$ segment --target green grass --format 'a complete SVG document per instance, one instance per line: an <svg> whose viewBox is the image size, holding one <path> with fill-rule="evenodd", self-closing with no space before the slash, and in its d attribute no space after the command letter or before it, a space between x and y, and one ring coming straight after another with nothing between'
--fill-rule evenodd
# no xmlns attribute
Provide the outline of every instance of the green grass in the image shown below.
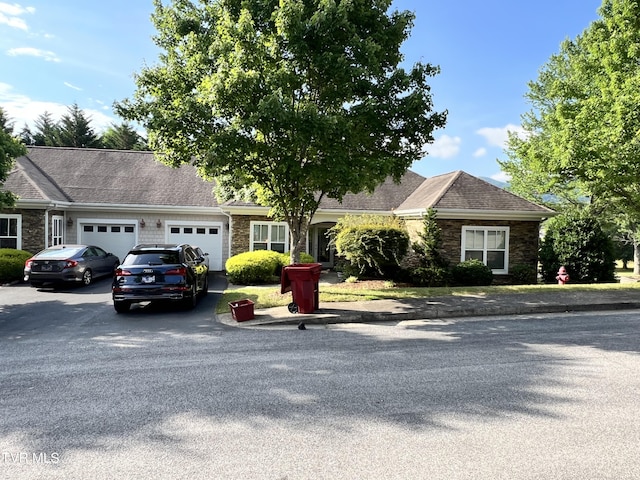
<svg viewBox="0 0 640 480"><path fill-rule="evenodd" d="M396 299L430 297L453 295L468 296L468 295L481 296L503 294L537 293L554 292L560 288L570 291L636 290L640 293L640 283L573 284L559 286L554 284L536 285L465 287L422 288L414 287L397 287L390 283L379 289L359 288L357 282L350 284L319 284L319 299L320 303L363 301L382 299ZM292 300L291 293L280 294L280 285L270 285L266 286L248 286L226 290L216 308L216 313L229 313L230 309L228 302L244 299L251 299L255 304L255 308L267 308L288 305Z"/></svg>

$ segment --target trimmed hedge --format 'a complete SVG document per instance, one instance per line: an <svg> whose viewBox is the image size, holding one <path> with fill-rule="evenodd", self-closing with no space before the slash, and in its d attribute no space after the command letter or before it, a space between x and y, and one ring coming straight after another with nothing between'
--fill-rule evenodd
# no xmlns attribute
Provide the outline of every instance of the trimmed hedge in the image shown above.
<svg viewBox="0 0 640 480"><path fill-rule="evenodd" d="M257 250L259 251L247 252L236 255L228 259L225 265L226 272L230 282L237 285L250 285L279 282L282 267L290 264L290 253L282 253L266 250ZM313 257L307 253L302 253L299 260L303 263L313 263Z"/></svg>
<svg viewBox="0 0 640 480"><path fill-rule="evenodd" d="M0 249L0 283L6 283L22 279L23 275L24 267L26 260L32 257L32 253L23 250L9 249Z"/></svg>
<svg viewBox="0 0 640 480"><path fill-rule="evenodd" d="M460 263L454 266L452 270L452 273L454 284L458 286L489 286L493 281L493 274L491 269L480 261L476 259L472 259Z"/></svg>

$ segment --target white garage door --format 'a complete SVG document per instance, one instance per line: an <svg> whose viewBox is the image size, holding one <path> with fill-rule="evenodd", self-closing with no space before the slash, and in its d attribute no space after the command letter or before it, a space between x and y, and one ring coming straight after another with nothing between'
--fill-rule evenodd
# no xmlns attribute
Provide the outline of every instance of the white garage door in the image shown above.
<svg viewBox="0 0 640 480"><path fill-rule="evenodd" d="M183 243L199 247L206 253L208 253L210 268L211 271L219 271L223 270L222 263L222 223L203 223L201 224L179 224L168 224L168 243Z"/></svg>
<svg viewBox="0 0 640 480"><path fill-rule="evenodd" d="M135 227L133 224L103 223L91 222L93 223L85 223L80 225L80 243L92 245L96 245L117 256L122 261L130 249L135 245L136 239Z"/></svg>

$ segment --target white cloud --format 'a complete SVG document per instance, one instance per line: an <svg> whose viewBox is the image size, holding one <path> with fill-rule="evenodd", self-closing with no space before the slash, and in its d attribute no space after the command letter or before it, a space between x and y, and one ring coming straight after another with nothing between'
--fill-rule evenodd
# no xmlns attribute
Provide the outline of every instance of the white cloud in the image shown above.
<svg viewBox="0 0 640 480"><path fill-rule="evenodd" d="M491 175L490 179L491 178L498 181L506 183L510 182L511 178L509 175L502 171L498 173L497 174Z"/></svg>
<svg viewBox="0 0 640 480"><path fill-rule="evenodd" d="M15 93L12 86L5 83L0 83L0 105L6 113L6 114L14 123L14 131L19 132L25 124L33 129L35 121L38 117L46 112L50 113L54 121L59 121L62 116L67 114L69 105L65 105L52 102L46 102L34 100L25 95ZM90 121L90 125L96 133L101 133L107 129L112 123L120 123L117 119L104 113L100 110L81 108L85 115Z"/></svg>
<svg viewBox="0 0 640 480"><path fill-rule="evenodd" d="M32 56L42 58L47 61L56 62L60 62L60 60L54 52L38 49L30 47L22 47L18 48L14 48L7 51L8 56Z"/></svg>
<svg viewBox="0 0 640 480"><path fill-rule="evenodd" d="M32 14L35 12L35 8L31 7L23 7L18 4L11 4L3 2L0 2L0 24L4 24L12 28L15 28L26 31L28 27L24 19L19 17L27 13Z"/></svg>
<svg viewBox="0 0 640 480"><path fill-rule="evenodd" d="M63 82L64 85L70 88L78 91L82 91L83 89L72 84L68 82Z"/></svg>
<svg viewBox="0 0 640 480"><path fill-rule="evenodd" d="M509 132L511 132L521 136L525 134L525 130L521 126L509 124L504 127L491 128L489 127L482 128L476 131L476 133L484 137L487 142L490 146L494 146L502 148L505 148Z"/></svg>
<svg viewBox="0 0 640 480"><path fill-rule="evenodd" d="M435 140L433 144L427 145L425 149L428 154L433 157L446 159L456 156L459 152L462 141L460 137L451 137L447 135L443 135Z"/></svg>
<svg viewBox="0 0 640 480"><path fill-rule="evenodd" d="M477 158L485 156L487 153L487 149L483 147L480 147L482 148L478 148L473 154L473 157Z"/></svg>

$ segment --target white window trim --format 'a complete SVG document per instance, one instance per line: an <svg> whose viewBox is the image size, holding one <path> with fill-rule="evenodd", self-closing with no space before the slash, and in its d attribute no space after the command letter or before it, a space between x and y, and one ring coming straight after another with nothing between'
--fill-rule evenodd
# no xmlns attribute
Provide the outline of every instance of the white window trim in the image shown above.
<svg viewBox="0 0 640 480"><path fill-rule="evenodd" d="M65 231L64 226L64 216L58 215L52 215L51 220L51 245L58 245L64 243L64 235ZM60 241L56 244L56 237ZM55 235L57 229L58 233L59 231L59 235ZM59 226L56 230L56 223Z"/></svg>
<svg viewBox="0 0 640 480"><path fill-rule="evenodd" d="M0 214L0 218L17 219L17 230L16 245L16 249L21 250L22 248L22 215L18 214ZM14 238L12 237L6 237L9 238Z"/></svg>
<svg viewBox="0 0 640 480"><path fill-rule="evenodd" d="M482 230L485 234L483 253L483 262L486 266L487 260L486 254L488 249L487 246L486 237L487 231L501 231L505 232L505 249L504 247L505 256L504 269L492 269L493 274L508 274L509 268L509 251L510 227L506 226L474 226L471 225L462 227L461 252L461 262L465 261L466 248L465 250L467 230Z"/></svg>
<svg viewBox="0 0 640 480"><path fill-rule="evenodd" d="M284 253L289 252L289 228L287 222L280 222L258 221L251 221L250 224L249 239L249 243L250 251L254 251L254 243L253 236L254 226L258 225L277 226L284 226L285 228ZM267 250L270 250L271 240L271 228L269 227L268 232L269 237L267 242L268 246Z"/></svg>

